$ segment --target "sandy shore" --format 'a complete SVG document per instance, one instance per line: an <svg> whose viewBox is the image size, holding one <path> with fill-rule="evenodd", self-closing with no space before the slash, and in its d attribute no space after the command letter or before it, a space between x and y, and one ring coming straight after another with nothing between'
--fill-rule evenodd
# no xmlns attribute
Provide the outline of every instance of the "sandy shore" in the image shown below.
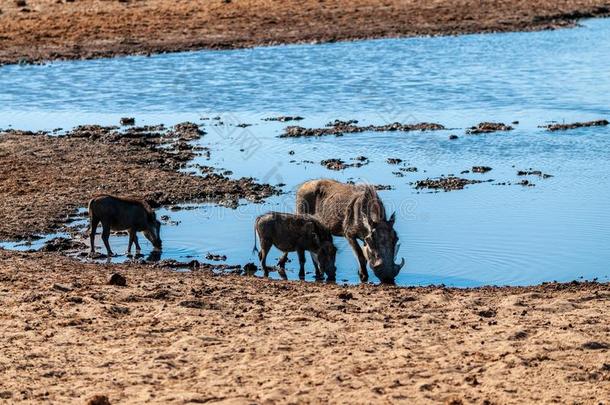
<svg viewBox="0 0 610 405"><path fill-rule="evenodd" d="M7 0L0 3L0 64L65 59L95 58L131 54L142 54L210 48L223 49L287 43L318 42L372 38L536 30L573 26L577 19L609 15L610 7L606 0L514 0L492 1L466 0L299 0L207 0L189 1L157 0L135 1L80 0L76 1L48 0Z"/></svg>
<svg viewBox="0 0 610 405"><path fill-rule="evenodd" d="M492 404L553 403L606 404L610 394L610 285L590 283L556 284L524 288L484 288L467 290L440 288L402 288L365 285L349 287L311 283L274 281L235 275L215 276L207 270L184 273L141 265L88 265L54 254L0 252L0 322L3 328L0 337L0 402L83 403L96 395L106 396L111 403L392 403L403 401L410 403ZM117 271L128 279L125 287L108 285L108 279Z"/></svg>

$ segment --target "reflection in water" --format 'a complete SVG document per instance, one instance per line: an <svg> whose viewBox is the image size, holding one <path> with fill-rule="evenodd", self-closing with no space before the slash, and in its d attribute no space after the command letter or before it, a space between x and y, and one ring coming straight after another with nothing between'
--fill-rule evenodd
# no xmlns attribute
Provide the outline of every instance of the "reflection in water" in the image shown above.
<svg viewBox="0 0 610 405"><path fill-rule="evenodd" d="M610 128L601 126L551 134L538 126L552 121L567 122L609 118L610 20L594 20L577 29L526 33L366 41L318 45L288 46L217 52L196 52L50 64L45 66L8 66L0 68L0 126L28 129L66 128L85 123L116 124L121 116L135 116L137 124L174 124L188 119L202 124L207 133L200 142L211 149L210 159L199 157L194 163L231 170L233 177L252 176L263 182L283 183L286 193L260 204L243 203L236 210L204 204L193 210L160 210L170 221L163 226L164 249L161 259L203 260L208 253L227 255L227 263L257 262L251 253L254 217L270 210L293 211L295 189L306 179L321 177L386 185L391 189L379 192L389 210L398 212L396 227L407 262L396 281L403 285L438 284L473 286L484 284L527 284L553 280L566 281L581 277L608 280L610 217ZM293 123L263 121L267 116L297 114L306 118L295 124L318 128L335 119L359 119L359 125L435 121L451 129L436 132L364 133L336 137L277 139L284 127ZM450 174L476 180L494 181L468 185L464 190L431 194L415 190L410 182ZM338 238L337 282L358 282L356 264L346 240ZM515 122L513 131L467 136L464 129L484 121ZM339 158L347 162L360 156L368 157L369 165L335 172L320 166L321 159ZM120 252L126 250L128 237L117 235L110 242ZM518 170L547 172L555 177L517 176ZM288 266L288 278L296 280L298 264L295 256ZM488 173L461 173L475 166L491 166ZM38 248L43 241L34 241L31 247L2 244L8 248ZM388 165L387 158L402 158L401 165ZM536 186L528 187L514 185L525 178ZM143 253L151 252L150 242L143 240ZM307 280L313 280L312 266L308 263ZM127 260L124 255L111 261Z"/></svg>

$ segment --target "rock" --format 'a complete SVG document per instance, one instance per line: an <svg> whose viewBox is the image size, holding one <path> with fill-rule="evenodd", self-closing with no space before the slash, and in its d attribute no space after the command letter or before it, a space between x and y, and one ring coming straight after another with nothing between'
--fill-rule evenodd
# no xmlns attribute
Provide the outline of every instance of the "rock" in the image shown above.
<svg viewBox="0 0 610 405"><path fill-rule="evenodd" d="M591 341L584 343L582 346L583 349L594 350L601 350L610 349L610 345L604 342Z"/></svg>
<svg viewBox="0 0 610 405"><path fill-rule="evenodd" d="M524 331L517 331L511 338L511 340L520 340L524 339L528 337L528 333Z"/></svg>
<svg viewBox="0 0 610 405"><path fill-rule="evenodd" d="M124 126L128 126L135 125L135 118L131 117L122 117L120 120L120 124Z"/></svg>
<svg viewBox="0 0 610 405"><path fill-rule="evenodd" d="M496 315L496 311L491 309L487 309L489 310L483 310L478 312L478 315L482 317L487 318L495 317Z"/></svg>
<svg viewBox="0 0 610 405"><path fill-rule="evenodd" d="M64 292L68 292L72 291L72 288L68 286L61 284L57 284L57 283L53 285L53 289L59 291Z"/></svg>
<svg viewBox="0 0 610 405"><path fill-rule="evenodd" d="M470 128L465 132L468 134L475 134L490 133L498 131L509 131L514 129L512 127L503 123L486 122L482 122L475 126Z"/></svg>
<svg viewBox="0 0 610 405"><path fill-rule="evenodd" d="M492 170L492 168L487 166L473 166L472 168L472 172L475 173L486 173Z"/></svg>
<svg viewBox="0 0 610 405"><path fill-rule="evenodd" d="M121 286L122 287L126 286L126 278L120 274L118 273L113 273L108 282L109 285Z"/></svg>
<svg viewBox="0 0 610 405"><path fill-rule="evenodd" d="M130 313L130 311L128 307L119 306L115 305L112 305L109 309L108 311L113 314L120 315L126 315Z"/></svg>
<svg viewBox="0 0 610 405"><path fill-rule="evenodd" d="M455 140L459 138L457 135L453 134L449 136L449 140Z"/></svg>
<svg viewBox="0 0 610 405"><path fill-rule="evenodd" d="M217 261L224 261L228 258L227 257L226 255L213 254L208 252L206 255L206 259L208 260Z"/></svg>
<svg viewBox="0 0 610 405"><path fill-rule="evenodd" d="M82 297L76 296L70 296L72 297L68 297L67 300L68 301L72 303L78 304L82 304L84 301Z"/></svg>
<svg viewBox="0 0 610 405"><path fill-rule="evenodd" d="M88 400L87 405L111 405L111 404L107 396L103 395L95 395Z"/></svg>
<svg viewBox="0 0 610 405"><path fill-rule="evenodd" d="M245 264L243 267L244 272L247 274L254 274L258 270L257 266L253 263L250 262L250 263Z"/></svg>
<svg viewBox="0 0 610 405"><path fill-rule="evenodd" d="M369 163L366 157L357 157L352 159L357 161L354 163L346 163L341 159L335 158L323 160L320 163L328 169L331 170L336 170L336 171L345 169L351 167L361 167ZM361 158L365 158L362 161Z"/></svg>
<svg viewBox="0 0 610 405"><path fill-rule="evenodd" d="M339 293L338 297L343 300L345 301L350 300L354 298L352 293L344 291L344 292Z"/></svg>
<svg viewBox="0 0 610 405"><path fill-rule="evenodd" d="M402 163L403 160L399 158L387 158L387 160L386 160L388 164L398 164Z"/></svg>

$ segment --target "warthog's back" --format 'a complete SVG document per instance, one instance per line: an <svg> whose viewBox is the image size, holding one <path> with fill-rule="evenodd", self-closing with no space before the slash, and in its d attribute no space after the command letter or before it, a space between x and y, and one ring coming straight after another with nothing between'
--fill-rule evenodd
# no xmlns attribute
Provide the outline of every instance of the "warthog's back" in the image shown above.
<svg viewBox="0 0 610 405"><path fill-rule="evenodd" d="M349 215L350 209L357 197L362 194L362 187L354 185L341 183L333 180L325 179L313 180L303 183L297 192L296 207L297 213L307 213L313 215L327 228L335 235L340 236L345 236L344 223L347 215Z"/></svg>
<svg viewBox="0 0 610 405"><path fill-rule="evenodd" d="M103 223L109 224L113 230L122 230L131 229L142 230L146 229L147 224L155 215L153 210L145 201L136 199L119 197L110 195L99 195L92 198L89 203L89 217L96 218Z"/></svg>

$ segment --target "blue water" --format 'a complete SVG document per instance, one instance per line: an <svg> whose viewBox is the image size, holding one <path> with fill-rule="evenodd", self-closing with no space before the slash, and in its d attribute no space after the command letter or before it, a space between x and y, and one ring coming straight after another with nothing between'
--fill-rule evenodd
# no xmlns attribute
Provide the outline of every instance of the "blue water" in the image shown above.
<svg viewBox="0 0 610 405"><path fill-rule="evenodd" d="M588 20L580 28L554 31L429 38L376 40L318 45L285 46L229 51L207 51L89 61L59 62L41 66L7 66L0 68L0 128L41 129L67 128L85 123L116 124L121 116L135 116L138 124L175 123L187 120L201 123L207 132L200 143L211 148L211 160L198 159L194 163L218 166L234 172L232 177L251 176L271 184L284 183L284 195L268 199L263 205L244 202L235 210L206 204L194 210L162 211L180 224L163 226L164 258L204 260L206 252L227 254L227 264L253 261L253 217L269 210L293 211L295 187L309 178L324 177L391 185L394 189L380 192L389 210L397 210L397 229L407 263L396 282L406 285L441 283L458 286L537 284L544 281L598 278L606 282L610 274L610 196L610 127L585 128L553 134L537 127L551 121L570 122L610 117L610 20ZM452 129L437 132L391 133L367 133L315 139L276 139L284 127L295 123L266 122L261 119L277 115L300 115L306 118L297 125L318 127L333 119L358 119L363 124L433 121ZM496 180L447 193L420 193L408 183L419 179L462 172L476 164L494 167L488 174L463 174L467 178ZM355 259L345 241L338 238L338 279L358 283ZM486 121L519 122L513 131L477 136L464 135L465 128ZM318 164L323 159L339 157L347 161L362 154L370 159L370 165L332 172ZM528 178L536 187L498 186L492 183L521 180L516 171L531 168L555 175L551 179ZM397 177L391 173L399 168L386 163L387 157L397 157L420 170ZM118 253L125 249L128 238L115 235L110 242ZM293 259L288 277L296 278L297 262ZM223 125L200 118L220 115ZM459 140L448 141L449 134L458 134ZM241 123L254 124L244 129L234 126Z"/></svg>

